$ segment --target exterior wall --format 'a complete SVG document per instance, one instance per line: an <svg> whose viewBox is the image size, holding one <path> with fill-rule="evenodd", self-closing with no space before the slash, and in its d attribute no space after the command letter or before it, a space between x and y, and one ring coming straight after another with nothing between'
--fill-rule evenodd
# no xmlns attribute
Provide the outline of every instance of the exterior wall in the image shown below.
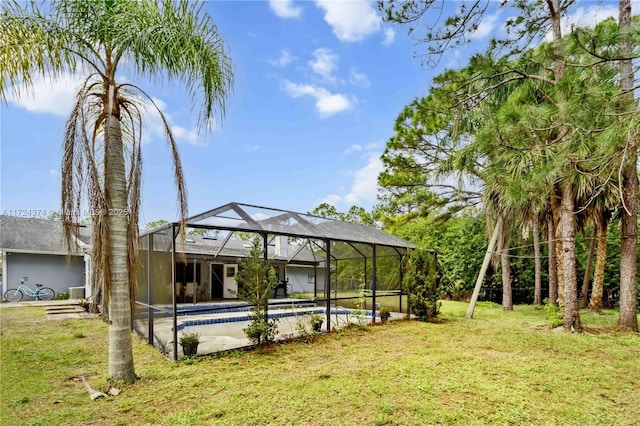
<svg viewBox="0 0 640 426"><path fill-rule="evenodd" d="M227 259L212 261L205 259L197 259L196 261L200 266L200 279L198 283L198 291L197 300L202 301L211 300L211 264L219 264L223 265L223 297L234 299L238 297L237 294L238 287L235 278L235 273L230 278L228 275L227 269L232 268L237 272L238 267L237 263L228 263L230 262L234 262ZM193 260L189 260L189 262L193 262Z"/></svg>
<svg viewBox="0 0 640 426"><path fill-rule="evenodd" d="M69 257L61 255L29 254L17 253L6 253L6 270L4 271L7 281L6 288L16 288L20 283L20 279L26 276L28 279L25 284L31 288L35 288L36 283L49 287L55 290L56 294L61 293L68 293L70 287L84 287L84 261L82 256L77 256Z"/></svg>
<svg viewBox="0 0 640 426"><path fill-rule="evenodd" d="M289 265L286 269L286 276L289 281L289 293L314 293L314 283L313 279L314 275L314 268L310 266L309 267L299 266L293 266ZM317 285L318 289L324 288L325 273L325 269L318 267L316 273Z"/></svg>
<svg viewBox="0 0 640 426"><path fill-rule="evenodd" d="M7 264L6 259L7 259L5 251L0 253L2 260L2 284L0 288L0 300L4 294L5 290L8 289L7 284L8 283L7 278Z"/></svg>

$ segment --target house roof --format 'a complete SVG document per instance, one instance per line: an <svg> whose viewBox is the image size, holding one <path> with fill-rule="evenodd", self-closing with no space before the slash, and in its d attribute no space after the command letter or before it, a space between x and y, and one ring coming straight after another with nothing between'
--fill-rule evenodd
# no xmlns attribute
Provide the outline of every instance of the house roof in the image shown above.
<svg viewBox="0 0 640 426"><path fill-rule="evenodd" d="M7 252L64 255L70 254L64 236L61 221L0 215L0 251ZM76 248L72 247L72 254L81 255L83 248L89 247L91 240L91 225L80 225Z"/></svg>
<svg viewBox="0 0 640 426"><path fill-rule="evenodd" d="M202 254L203 255L216 255L222 257L246 257L252 245L252 241L232 238L228 239L195 235L188 235L185 239L185 246L184 250L179 238L176 242L177 251L186 253L190 255ZM295 263L316 263L324 260L323 255L316 255L306 246L301 248L299 243L292 244L288 242L286 252L276 253L276 248L273 242L268 245L268 255L269 259Z"/></svg>

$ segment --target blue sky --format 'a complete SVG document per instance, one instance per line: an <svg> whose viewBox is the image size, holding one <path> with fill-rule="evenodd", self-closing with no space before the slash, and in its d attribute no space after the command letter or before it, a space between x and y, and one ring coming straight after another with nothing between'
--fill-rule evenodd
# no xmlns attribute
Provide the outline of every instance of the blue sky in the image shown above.
<svg viewBox="0 0 640 426"><path fill-rule="evenodd" d="M421 67L420 60L414 58L414 41L403 28L383 23L373 1L228 1L207 3L204 8L212 17L228 46L235 72L235 84L224 121L218 123L214 132L199 135L194 131L195 117L183 88L157 82L135 81L160 103L177 137L188 190L189 212L194 214L234 201L307 212L326 200L343 211L355 204L369 209L376 201L376 178L381 168L379 157L387 140L392 136L395 117L413 98L426 95L431 79L446 68L461 65L469 53L483 45L495 31L500 31L508 12L490 13L474 36L473 45L449 53L434 71ZM42 82L37 98L10 99L0 107L1 209L3 213L42 216L43 212L59 211L61 146L64 124L78 80L78 76L69 76L52 85ZM150 114L145 132L143 148L143 180L141 224L160 219L176 220L177 211L169 151L159 129L158 117ZM617 14L616 3L607 3L594 12L587 8L596 3L580 2L573 18L581 20Z"/></svg>

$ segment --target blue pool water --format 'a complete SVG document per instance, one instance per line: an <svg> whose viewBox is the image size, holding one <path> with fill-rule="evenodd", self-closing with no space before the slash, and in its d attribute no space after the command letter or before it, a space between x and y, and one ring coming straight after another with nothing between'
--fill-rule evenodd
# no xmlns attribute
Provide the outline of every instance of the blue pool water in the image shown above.
<svg viewBox="0 0 640 426"><path fill-rule="evenodd" d="M178 331L180 331L187 327L203 325L209 325L247 321L251 320L250 319L248 314L246 315L231 317L204 318L193 320L183 320L177 327ZM301 314L290 310L283 310L277 309L278 312L271 311L268 315L269 319L291 317ZM353 310L341 309L336 310L332 308L331 315L339 314L340 315L353 315ZM324 316L326 312L324 308L319 308L313 311L307 311L301 315L312 314L310 313L317 314ZM237 307L229 309L239 309L230 311L228 312L248 312L251 308L235 306ZM372 317L372 312L369 310L363 312L368 317ZM376 317L379 318L379 312L376 312ZM222 311L214 311L216 314ZM218 303L215 307L220 307Z"/></svg>
<svg viewBox="0 0 640 426"><path fill-rule="evenodd" d="M232 302L228 303L205 304L191 305L181 305L177 306L177 316L188 316L208 314L233 313L242 312L249 312L251 309L246 302ZM294 302L284 302L280 304L274 304L270 305L270 309L284 308L293 306L298 307L315 307L316 303L312 301L298 301Z"/></svg>

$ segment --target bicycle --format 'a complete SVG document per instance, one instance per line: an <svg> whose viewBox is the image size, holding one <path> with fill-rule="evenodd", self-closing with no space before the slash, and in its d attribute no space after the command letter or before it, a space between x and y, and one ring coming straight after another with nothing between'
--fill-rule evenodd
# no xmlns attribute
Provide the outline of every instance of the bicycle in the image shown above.
<svg viewBox="0 0 640 426"><path fill-rule="evenodd" d="M28 279L27 277L23 277L20 281L21 283L17 289L11 289L7 290L4 294L4 299L9 302L18 302L22 300L25 294L30 297L33 297L37 300L52 300L55 296L55 291L48 287L44 287L43 284L36 284L36 289L34 290L23 284Z"/></svg>

